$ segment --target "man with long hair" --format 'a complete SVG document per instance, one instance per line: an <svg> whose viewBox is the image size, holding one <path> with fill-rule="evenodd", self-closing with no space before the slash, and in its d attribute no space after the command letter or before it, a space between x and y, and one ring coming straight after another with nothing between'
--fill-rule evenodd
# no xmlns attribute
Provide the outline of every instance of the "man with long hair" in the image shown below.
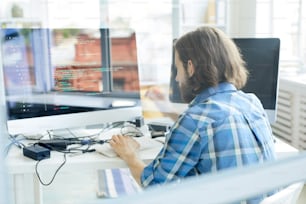
<svg viewBox="0 0 306 204"><path fill-rule="evenodd" d="M182 97L189 105L186 111L181 114L166 137L165 145L153 161L147 165L137 156L138 143L131 138L121 135L114 135L109 143L115 151L128 165L136 181L144 187L155 184L161 184L197 175L210 173L226 169L242 166L261 163L268 161L275 160L275 153L272 132L267 116L259 99L253 94L244 93L241 89L247 82L248 73L240 53L234 42L219 29L211 27L201 27L182 36L175 43L175 64L177 68L176 80L179 84ZM250 200L250 203L259 203L264 196L260 196Z"/></svg>

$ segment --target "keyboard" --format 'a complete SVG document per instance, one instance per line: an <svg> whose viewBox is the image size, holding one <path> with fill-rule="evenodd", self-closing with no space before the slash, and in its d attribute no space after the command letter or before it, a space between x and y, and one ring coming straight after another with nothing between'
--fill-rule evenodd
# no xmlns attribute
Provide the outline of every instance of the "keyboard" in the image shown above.
<svg viewBox="0 0 306 204"><path fill-rule="evenodd" d="M162 142L157 141L148 137L144 137L135 137L134 139L140 144L140 148L139 151L141 151L153 148L160 148L163 146ZM117 157L117 155L112 148L108 143L103 143L105 144L97 144L92 148L95 148L97 152L98 152L108 157Z"/></svg>

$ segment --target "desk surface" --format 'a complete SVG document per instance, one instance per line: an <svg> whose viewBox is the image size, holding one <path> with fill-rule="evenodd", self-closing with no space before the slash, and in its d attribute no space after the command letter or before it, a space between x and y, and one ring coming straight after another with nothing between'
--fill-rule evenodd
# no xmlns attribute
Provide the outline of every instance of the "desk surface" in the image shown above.
<svg viewBox="0 0 306 204"><path fill-rule="evenodd" d="M126 164L120 158L116 157L108 157L101 154L97 152L88 153L76 155L67 155L66 163L63 167L63 171L64 170L70 171L79 168L100 169L119 167L126 167ZM9 174L34 173L37 161L33 160L22 155L22 150L14 146L9 153L7 157L7 169ZM41 171L46 171L59 166L63 162L64 158L63 153L51 151L51 155L50 159L42 160L39 166ZM276 138L276 152L279 159L288 157L296 154L300 151L290 145L289 145L280 139ZM139 151L140 158L145 162L148 163L157 155L163 145L161 143L160 146L155 146L151 148Z"/></svg>
<svg viewBox="0 0 306 204"><path fill-rule="evenodd" d="M76 155L71 154L67 154L66 158L66 162L61 171L70 171L82 168L83 169L102 169L119 167L126 167L125 162L121 159L117 157L108 157L103 155L98 152L90 152L92 153L87 153ZM37 161L31 159L23 156L21 150L16 147L13 147L10 152L7 158L7 169L9 174L15 174L34 173ZM50 159L42 160L39 165L39 171L50 171L50 169L54 169L59 167L64 160L64 154L59 152L51 151ZM145 163L149 163L157 155L163 145L161 143L160 146L153 147L149 149L141 150L139 153L140 157Z"/></svg>
<svg viewBox="0 0 306 204"><path fill-rule="evenodd" d="M64 161L64 154L56 151L51 151L50 159L46 159L39 162L23 156L22 150L14 146L13 145L6 159L7 165L6 165L10 180L10 197L13 203L18 204L31 203L35 204L48 203L56 203L61 202L69 197L69 203L72 199L77 198L76 203L83 203L89 200L97 203L101 202L96 197L94 188L97 186L97 169L118 168L125 168L127 167L124 161L117 157L107 157L97 152L93 152L76 155L68 154L66 156L66 162L60 169L58 174L56 173L58 169ZM139 152L140 157L145 163L149 163L158 153L162 147L162 143L157 143L161 145L152 146L152 148L144 149ZM53 180L52 176L56 176L54 181L51 186L43 186L38 180L36 172L36 164L37 166L37 170L43 182L47 183ZM58 200L58 196L53 194L63 193L63 197ZM70 197L71 192L76 192L77 196ZM56 192L50 193L47 192L53 189ZM79 195L84 195L81 200ZM71 190L77 188L77 191ZM87 187L84 189L84 184ZM46 191L46 194L41 191Z"/></svg>
<svg viewBox="0 0 306 204"><path fill-rule="evenodd" d="M37 180L35 169L37 161L24 157L21 150L14 146L9 153L7 160L7 169L10 177L14 179L12 182L13 184L10 196L15 204L32 203L39 204L43 203L48 204L61 202L68 199L69 203L72 201L77 204L85 203L84 201L92 203L99 203L102 201L96 197L97 177L97 169L116 168L125 168L126 166L124 161L117 157L108 157L96 152L87 153L75 156L71 156L67 155L67 159L65 165L61 168L52 185L48 186L41 186ZM51 159L42 160L39 164L37 169L43 181L51 181L53 175L64 160L64 158L62 153L51 151ZM281 140L276 138L276 151L279 159L292 156L297 154L298 150L287 144ZM148 163L155 157L162 147L162 143L159 147L155 146L154 148L147 149L140 151L140 157L144 162Z"/></svg>

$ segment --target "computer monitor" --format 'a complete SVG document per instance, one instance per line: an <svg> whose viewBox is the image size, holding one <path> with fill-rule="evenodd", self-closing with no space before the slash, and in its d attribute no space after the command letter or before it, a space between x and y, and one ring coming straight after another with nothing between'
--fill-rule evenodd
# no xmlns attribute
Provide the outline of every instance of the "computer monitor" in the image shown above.
<svg viewBox="0 0 306 204"><path fill-rule="evenodd" d="M233 40L240 50L243 58L245 60L247 68L249 72L249 77L248 81L246 85L242 90L248 93L253 93L259 98L262 103L264 108L267 113L270 123L275 122L276 118L277 95L278 93L278 73L279 63L280 41L278 38L234 38ZM176 68L174 64L174 51L173 56L171 72L170 87L170 101L177 103L183 103L180 93L179 89L178 84L175 80L176 74Z"/></svg>
<svg viewBox="0 0 306 204"><path fill-rule="evenodd" d="M104 28L92 29L94 28L79 29L70 28L64 29L38 28L0 28L2 65L5 85L8 130L10 134L29 133L37 133L48 130L82 127L110 122L131 120L132 118L141 116L142 112L140 104L140 99L136 37L135 32L129 29L123 30L117 30Z"/></svg>

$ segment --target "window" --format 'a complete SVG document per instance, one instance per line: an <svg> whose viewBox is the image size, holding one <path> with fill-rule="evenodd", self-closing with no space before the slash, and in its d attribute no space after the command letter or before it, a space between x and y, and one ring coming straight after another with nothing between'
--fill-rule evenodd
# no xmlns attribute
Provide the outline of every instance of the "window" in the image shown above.
<svg viewBox="0 0 306 204"><path fill-rule="evenodd" d="M297 72L306 71L306 42L305 38L306 34L306 20L305 16L306 8L306 4L301 0L257 0L256 22L256 32L258 36L270 36L279 37L281 40L280 65L281 71L284 72L290 71Z"/></svg>
<svg viewBox="0 0 306 204"><path fill-rule="evenodd" d="M172 35L172 0L147 1L145 0L130 0L126 1L118 0L103 0L101 3L102 7L108 7L108 21L107 23L109 27L119 30L129 29L131 28L135 30L137 34L138 60L140 67L140 77L142 85L161 83L167 83L170 75L171 59Z"/></svg>

